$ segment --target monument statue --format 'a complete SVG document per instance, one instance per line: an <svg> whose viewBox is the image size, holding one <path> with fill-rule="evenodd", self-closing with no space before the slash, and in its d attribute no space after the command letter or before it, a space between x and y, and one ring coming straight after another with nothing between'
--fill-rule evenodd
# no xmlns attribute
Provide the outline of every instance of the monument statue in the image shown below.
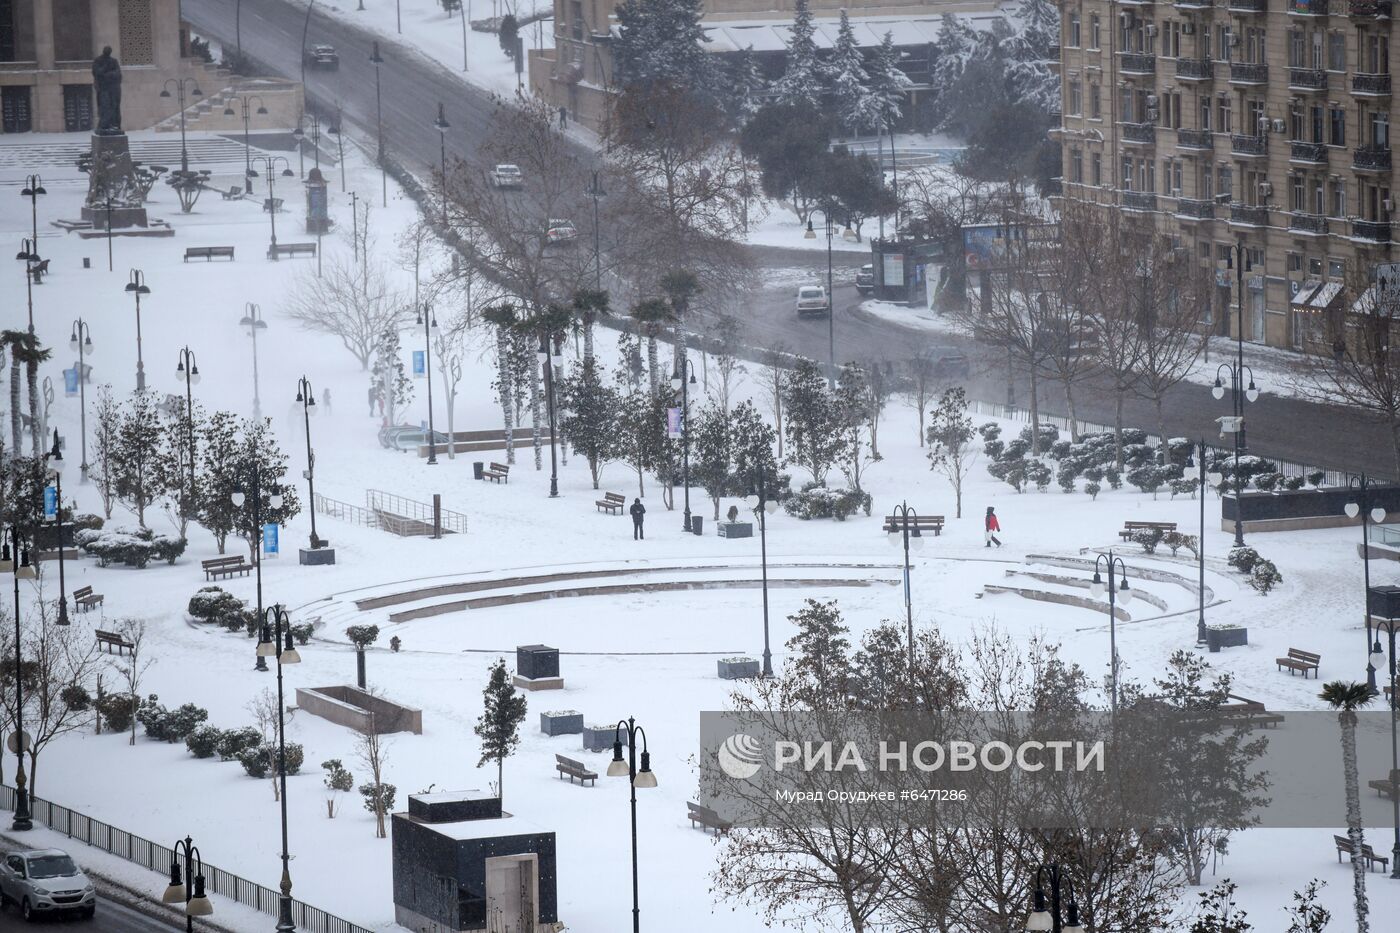
<svg viewBox="0 0 1400 933"><path fill-rule="evenodd" d="M96 135L118 135L122 134L121 123L121 91L122 77L120 64L112 54L111 46L105 46L101 54L93 61L92 72L96 94L98 117Z"/></svg>

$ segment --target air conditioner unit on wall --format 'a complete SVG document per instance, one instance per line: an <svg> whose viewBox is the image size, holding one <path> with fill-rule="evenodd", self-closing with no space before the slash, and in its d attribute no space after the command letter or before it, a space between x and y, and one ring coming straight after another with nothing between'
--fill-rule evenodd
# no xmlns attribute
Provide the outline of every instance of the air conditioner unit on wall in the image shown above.
<svg viewBox="0 0 1400 933"><path fill-rule="evenodd" d="M1193 35L1195 31L1193 23L1188 21L1183 23L1181 26L1181 33L1184 35Z"/></svg>
<svg viewBox="0 0 1400 933"><path fill-rule="evenodd" d="M1239 47L1241 40L1240 35L1231 33L1230 37L1230 41L1229 43L1231 47Z"/></svg>
<svg viewBox="0 0 1400 933"><path fill-rule="evenodd" d="M1148 37L1153 37L1157 35L1158 27L1154 24L1147 24L1145 28L1145 32Z"/></svg>
<svg viewBox="0 0 1400 933"><path fill-rule="evenodd" d="M1279 133L1284 133L1286 130L1286 124L1284 120L1280 119L1274 119L1272 122L1274 132Z"/></svg>
<svg viewBox="0 0 1400 933"><path fill-rule="evenodd" d="M1271 182L1267 181L1262 181L1258 183L1258 190L1260 195L1264 197L1270 197L1273 191Z"/></svg>
<svg viewBox="0 0 1400 933"><path fill-rule="evenodd" d="M1393 203L1392 199L1387 198L1382 201L1383 209L1387 214L1393 211Z"/></svg>

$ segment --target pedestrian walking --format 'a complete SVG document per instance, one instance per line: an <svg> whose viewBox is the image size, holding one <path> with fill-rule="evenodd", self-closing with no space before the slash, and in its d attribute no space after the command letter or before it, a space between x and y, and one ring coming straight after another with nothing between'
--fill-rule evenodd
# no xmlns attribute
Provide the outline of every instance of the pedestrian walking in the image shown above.
<svg viewBox="0 0 1400 933"><path fill-rule="evenodd" d="M322 390L322 404L327 415L331 415L331 395L328 387Z"/></svg>
<svg viewBox="0 0 1400 933"><path fill-rule="evenodd" d="M559 119L559 126L561 130L567 129L567 108L564 106L560 106L558 111Z"/></svg>
<svg viewBox="0 0 1400 933"><path fill-rule="evenodd" d="M634 530L634 540L644 539L644 517L646 510L639 498L634 498L634 502L631 506L629 511L632 517Z"/></svg>
<svg viewBox="0 0 1400 933"><path fill-rule="evenodd" d="M377 385L371 384L368 391L369 416L374 418L377 398Z"/></svg>
<svg viewBox="0 0 1400 933"><path fill-rule="evenodd" d="M1002 531L993 507L989 506L987 509L985 519L985 546L990 548L994 543L999 549L1002 545L995 533Z"/></svg>

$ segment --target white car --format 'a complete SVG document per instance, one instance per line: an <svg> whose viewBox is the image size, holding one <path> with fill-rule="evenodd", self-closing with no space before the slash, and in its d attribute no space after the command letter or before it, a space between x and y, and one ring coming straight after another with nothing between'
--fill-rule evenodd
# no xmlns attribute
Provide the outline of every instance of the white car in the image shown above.
<svg viewBox="0 0 1400 933"><path fill-rule="evenodd" d="M799 316L816 314L821 315L829 313L830 307L825 288L818 285L809 285L799 287L796 299L796 310Z"/></svg>
<svg viewBox="0 0 1400 933"><path fill-rule="evenodd" d="M57 849L43 849L7 855L0 863L0 907L12 903L18 905L26 921L32 922L43 916L68 912L77 913L90 920L96 912L96 894L94 886L66 853Z"/></svg>
<svg viewBox="0 0 1400 933"><path fill-rule="evenodd" d="M547 223L546 238L547 243L551 245L562 245L571 244L578 238L578 231L573 222L567 219L549 219Z"/></svg>
<svg viewBox="0 0 1400 933"><path fill-rule="evenodd" d="M493 186L497 188L523 188L523 174L518 166L513 164L498 164L493 169L490 176Z"/></svg>

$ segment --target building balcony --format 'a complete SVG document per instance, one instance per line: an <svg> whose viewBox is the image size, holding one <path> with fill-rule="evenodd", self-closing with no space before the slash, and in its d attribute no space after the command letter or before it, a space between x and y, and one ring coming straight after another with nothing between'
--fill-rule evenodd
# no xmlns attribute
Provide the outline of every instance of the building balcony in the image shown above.
<svg viewBox="0 0 1400 933"><path fill-rule="evenodd" d="M1379 242L1390 242L1390 223L1386 222L1357 219L1352 219L1352 234L1355 238Z"/></svg>
<svg viewBox="0 0 1400 933"><path fill-rule="evenodd" d="M1350 0L1348 7L1348 15L1354 18L1389 18L1391 14L1392 0Z"/></svg>
<svg viewBox="0 0 1400 933"><path fill-rule="evenodd" d="M1391 74L1352 73L1351 92L1355 96L1378 97L1388 97L1391 93Z"/></svg>
<svg viewBox="0 0 1400 933"><path fill-rule="evenodd" d="M1175 64L1175 72L1178 79L1193 81L1212 80L1214 76L1213 63L1208 59L1178 58Z"/></svg>
<svg viewBox="0 0 1400 933"><path fill-rule="evenodd" d="M1145 144L1150 145L1155 144L1156 138L1156 125L1149 123L1120 123L1122 139L1127 143Z"/></svg>
<svg viewBox="0 0 1400 933"><path fill-rule="evenodd" d="M1126 210L1141 211L1157 211L1156 197L1154 193L1130 191L1122 191L1122 205Z"/></svg>
<svg viewBox="0 0 1400 933"><path fill-rule="evenodd" d="M1290 161L1313 165L1326 165L1328 161L1328 150L1325 144L1295 140L1291 142Z"/></svg>
<svg viewBox="0 0 1400 933"><path fill-rule="evenodd" d="M1299 212L1290 213L1289 226L1290 230L1313 235L1325 235L1328 231L1327 218L1322 215Z"/></svg>
<svg viewBox="0 0 1400 933"><path fill-rule="evenodd" d="M1205 220L1214 219L1214 201L1185 198L1177 198L1176 215L1181 218L1195 220Z"/></svg>
<svg viewBox="0 0 1400 933"><path fill-rule="evenodd" d="M1178 142L1178 148L1198 150L1213 150L1213 137L1209 130L1181 128L1177 130Z"/></svg>
<svg viewBox="0 0 1400 933"><path fill-rule="evenodd" d="M1267 13L1267 0L1227 0L1229 12L1241 14L1263 14Z"/></svg>
<svg viewBox="0 0 1400 933"><path fill-rule="evenodd" d="M1328 88L1328 75L1326 71L1321 69L1289 68L1289 90L1311 92L1321 91L1325 92Z"/></svg>
<svg viewBox="0 0 1400 933"><path fill-rule="evenodd" d="M1392 164L1390 149L1372 146L1364 146L1353 150L1353 168L1358 171L1381 172L1389 172Z"/></svg>
<svg viewBox="0 0 1400 933"><path fill-rule="evenodd" d="M1231 152L1236 155L1251 157L1262 157L1267 155L1267 137L1262 135L1258 136L1236 135L1231 135Z"/></svg>
<svg viewBox="0 0 1400 933"><path fill-rule="evenodd" d="M1230 207L1230 223L1239 225L1268 226L1268 208L1264 206L1248 205L1241 203L1232 203Z"/></svg>
<svg viewBox="0 0 1400 933"><path fill-rule="evenodd" d="M1173 0L1173 5L1178 9L1190 11L1205 10L1212 9L1215 5L1214 0Z"/></svg>
<svg viewBox="0 0 1400 933"><path fill-rule="evenodd" d="M1230 83L1244 85L1266 85L1268 81L1268 64L1258 63L1230 62Z"/></svg>
<svg viewBox="0 0 1400 933"><path fill-rule="evenodd" d="M1327 16L1329 12L1329 0L1288 0L1286 9L1290 15L1301 16Z"/></svg>
<svg viewBox="0 0 1400 933"><path fill-rule="evenodd" d="M1120 73L1127 75L1155 75L1156 56L1150 53L1122 52L1120 56Z"/></svg>
<svg viewBox="0 0 1400 933"><path fill-rule="evenodd" d="M1048 198L1059 197L1063 196L1063 177L1055 177L1047 179L1042 191L1042 195Z"/></svg>

